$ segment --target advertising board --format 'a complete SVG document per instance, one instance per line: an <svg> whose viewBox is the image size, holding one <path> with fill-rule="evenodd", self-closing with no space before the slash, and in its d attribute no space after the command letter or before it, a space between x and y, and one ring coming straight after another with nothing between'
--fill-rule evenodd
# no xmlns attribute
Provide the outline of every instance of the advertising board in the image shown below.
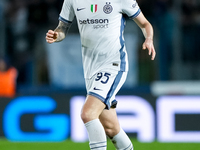
<svg viewBox="0 0 200 150"><path fill-rule="evenodd" d="M69 138L75 142L84 142L88 140L86 130L80 116L81 108L86 97L82 95L56 94L54 95L49 95L43 96L39 95L35 96L19 96L13 99L1 99L0 112L1 119L0 122L0 136L5 136L8 140L13 141L33 142L37 141L42 142L51 141L62 141ZM121 126L125 131L125 132L131 136L135 136L141 142L151 142L155 140L162 142L200 142L200 96L162 96L158 97L129 95L122 95L115 97L118 101L118 105L116 109Z"/></svg>

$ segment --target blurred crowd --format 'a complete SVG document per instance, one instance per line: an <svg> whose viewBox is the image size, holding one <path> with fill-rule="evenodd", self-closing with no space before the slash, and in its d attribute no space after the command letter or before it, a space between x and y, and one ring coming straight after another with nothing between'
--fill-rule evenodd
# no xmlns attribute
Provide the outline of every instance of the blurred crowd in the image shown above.
<svg viewBox="0 0 200 150"><path fill-rule="evenodd" d="M38 85L43 84L48 84L48 69L46 63L46 58L44 42L45 42L45 34L48 29L53 29L57 26L59 14L62 6L63 0L4 0L4 10L3 14L5 22L5 32L6 30L5 38L6 46L4 55L10 59L12 64L19 72L17 82L20 84ZM142 11L149 21L153 24L155 31L156 47L158 52L157 65L159 72L159 76L153 75L152 79L146 79L150 82L155 79L162 80L170 80L170 68L173 57L173 40L174 26L177 22L175 5L176 1L181 1L180 14L180 20L182 37L180 37L182 42L181 48L182 52L182 60L191 62L200 63L200 38L198 34L200 31L200 4L199 0L137 0ZM139 63L149 65L148 61L139 54ZM78 33L78 31L73 29L70 31Z"/></svg>
<svg viewBox="0 0 200 150"><path fill-rule="evenodd" d="M200 1L196 0L184 0L182 4L182 21L183 41L183 47L182 45L183 51L183 59L188 62L199 62L200 60L200 39L199 35L200 31Z"/></svg>
<svg viewBox="0 0 200 150"><path fill-rule="evenodd" d="M5 58L1 57L0 58L0 97L11 97L15 96L16 92L16 81L18 73L16 69L17 68L15 68L9 64L9 60Z"/></svg>
<svg viewBox="0 0 200 150"><path fill-rule="evenodd" d="M18 83L29 84L38 84L42 83L47 82L48 78L47 72L45 51L44 44L45 34L47 29L51 28L53 29L57 25L58 17L63 1L64 0L6 0L5 3L5 9L4 14L6 23L5 27L6 33L6 54L10 59L15 67L19 70Z"/></svg>

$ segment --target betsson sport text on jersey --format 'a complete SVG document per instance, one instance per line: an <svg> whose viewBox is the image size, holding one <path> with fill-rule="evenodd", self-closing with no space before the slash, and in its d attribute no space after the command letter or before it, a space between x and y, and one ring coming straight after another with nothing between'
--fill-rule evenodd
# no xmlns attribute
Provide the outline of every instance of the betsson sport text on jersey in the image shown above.
<svg viewBox="0 0 200 150"><path fill-rule="evenodd" d="M85 20L80 20L79 18L79 23L82 25L86 24L90 24L93 25L94 30L95 29L104 28L108 28L109 20L107 19L88 19L88 18Z"/></svg>

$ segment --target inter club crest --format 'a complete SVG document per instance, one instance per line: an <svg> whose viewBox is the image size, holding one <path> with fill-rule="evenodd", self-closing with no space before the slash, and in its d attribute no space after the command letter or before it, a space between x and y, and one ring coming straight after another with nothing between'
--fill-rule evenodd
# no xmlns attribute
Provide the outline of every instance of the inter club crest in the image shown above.
<svg viewBox="0 0 200 150"><path fill-rule="evenodd" d="M91 12L93 13L97 12L97 4L92 4L91 7Z"/></svg>
<svg viewBox="0 0 200 150"><path fill-rule="evenodd" d="M134 5L133 3L132 7L135 8L137 4L136 0L132 0L134 1Z"/></svg>
<svg viewBox="0 0 200 150"><path fill-rule="evenodd" d="M106 2L106 4L103 8L103 10L106 14L110 14L112 12L113 8L110 4L112 4L110 2Z"/></svg>

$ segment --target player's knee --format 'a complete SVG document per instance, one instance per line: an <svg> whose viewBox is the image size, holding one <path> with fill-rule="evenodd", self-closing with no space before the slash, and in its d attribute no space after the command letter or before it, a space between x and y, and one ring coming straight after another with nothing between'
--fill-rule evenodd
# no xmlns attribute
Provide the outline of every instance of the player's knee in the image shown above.
<svg viewBox="0 0 200 150"><path fill-rule="evenodd" d="M92 117L91 113L90 113L86 111L82 111L81 114L81 118L84 123L86 123L94 119L97 119L93 117Z"/></svg>
<svg viewBox="0 0 200 150"><path fill-rule="evenodd" d="M113 137L117 134L118 134L120 129L119 128L117 125L110 123L104 123L104 129L106 133L107 136L109 137Z"/></svg>
<svg viewBox="0 0 200 150"><path fill-rule="evenodd" d="M104 128L105 130L106 135L111 138L118 134L120 132L115 128Z"/></svg>

